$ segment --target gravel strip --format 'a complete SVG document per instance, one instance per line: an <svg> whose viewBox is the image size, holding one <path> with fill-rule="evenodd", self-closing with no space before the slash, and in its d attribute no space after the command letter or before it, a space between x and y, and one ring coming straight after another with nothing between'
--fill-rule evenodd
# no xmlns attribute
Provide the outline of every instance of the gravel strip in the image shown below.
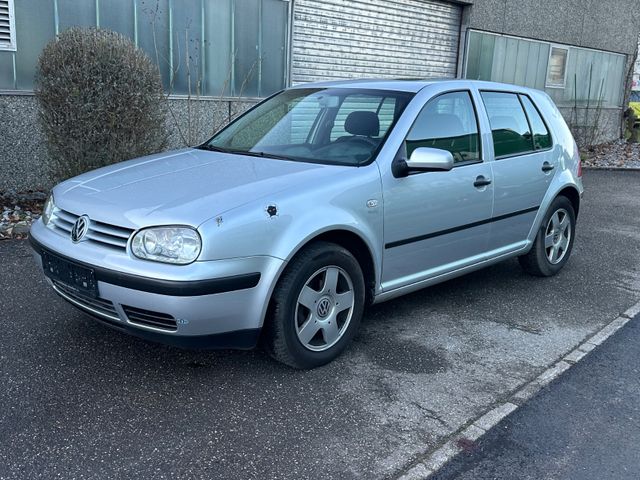
<svg viewBox="0 0 640 480"><path fill-rule="evenodd" d="M0 192L0 240L15 239L23 239L27 237L31 224L40 217L46 196L45 192L35 192L31 191L10 195L6 193Z"/></svg>
<svg viewBox="0 0 640 480"><path fill-rule="evenodd" d="M582 157L583 165L587 167L608 168L640 168L640 144L630 143L620 139L613 142L594 146L581 151Z"/></svg>

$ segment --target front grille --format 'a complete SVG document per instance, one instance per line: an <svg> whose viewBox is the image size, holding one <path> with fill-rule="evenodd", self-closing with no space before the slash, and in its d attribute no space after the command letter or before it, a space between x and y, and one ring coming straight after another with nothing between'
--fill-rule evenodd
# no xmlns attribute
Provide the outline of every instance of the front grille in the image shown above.
<svg viewBox="0 0 640 480"><path fill-rule="evenodd" d="M109 248L121 250L126 250L128 240L134 230L128 228L112 225L91 219L86 236L86 241L98 244ZM65 235L70 236L72 228L79 216L68 211L56 207L52 215L50 223L56 231Z"/></svg>
<svg viewBox="0 0 640 480"><path fill-rule="evenodd" d="M144 309L122 305L124 311L128 318L130 323L166 330L171 331L177 331L177 323L174 317L168 314L146 310Z"/></svg>
<svg viewBox="0 0 640 480"><path fill-rule="evenodd" d="M54 280L53 282L54 288L61 296L80 308L87 310L91 313L99 314L114 320L119 320L117 312L112 302L98 297L94 298L79 292L60 282Z"/></svg>

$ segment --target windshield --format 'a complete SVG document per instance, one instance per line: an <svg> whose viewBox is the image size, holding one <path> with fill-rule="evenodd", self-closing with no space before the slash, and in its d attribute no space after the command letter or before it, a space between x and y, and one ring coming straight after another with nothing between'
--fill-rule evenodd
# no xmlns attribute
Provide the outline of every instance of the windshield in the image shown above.
<svg viewBox="0 0 640 480"><path fill-rule="evenodd" d="M217 134L200 148L269 157L329 164L352 165L356 166L366 163L374 157L409 101L414 95L410 93L393 91L344 88L307 88L286 90L268 99L239 118Z"/></svg>

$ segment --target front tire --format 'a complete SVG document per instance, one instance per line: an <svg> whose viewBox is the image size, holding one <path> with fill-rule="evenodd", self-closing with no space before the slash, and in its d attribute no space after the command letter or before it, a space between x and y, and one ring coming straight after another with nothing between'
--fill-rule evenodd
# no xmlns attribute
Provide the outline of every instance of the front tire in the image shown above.
<svg viewBox="0 0 640 480"><path fill-rule="evenodd" d="M575 230L576 220L574 208L570 200L563 196L559 196L552 203L543 220L531 250L525 255L518 257L521 266L528 273L535 276L552 276L559 272L569 259L575 237Z"/></svg>
<svg viewBox="0 0 640 480"><path fill-rule="evenodd" d="M365 299L365 286L362 271L357 261L349 251L335 243L317 242L308 246L295 256L284 272L275 289L270 303L269 316L266 322L263 340L266 350L277 360L295 368L308 369L324 365L339 356L355 335L363 314Z"/></svg>

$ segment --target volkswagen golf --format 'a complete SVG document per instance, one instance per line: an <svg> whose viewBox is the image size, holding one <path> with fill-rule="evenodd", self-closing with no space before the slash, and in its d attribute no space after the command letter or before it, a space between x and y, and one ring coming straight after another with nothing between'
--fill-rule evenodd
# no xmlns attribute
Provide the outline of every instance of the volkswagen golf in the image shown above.
<svg viewBox="0 0 640 480"><path fill-rule="evenodd" d="M334 360L355 336L366 307L516 256L526 272L543 277L556 274L568 261L575 238L575 226L583 191L579 153L571 133L555 105L544 92L511 85L462 80L432 81L361 80L307 84L287 89L259 103L200 146L130 160L80 175L54 187L41 217L32 227L30 236L36 259L53 290L61 297L108 326L151 340L195 348L252 348L261 343L273 357L295 368L312 368Z"/></svg>

